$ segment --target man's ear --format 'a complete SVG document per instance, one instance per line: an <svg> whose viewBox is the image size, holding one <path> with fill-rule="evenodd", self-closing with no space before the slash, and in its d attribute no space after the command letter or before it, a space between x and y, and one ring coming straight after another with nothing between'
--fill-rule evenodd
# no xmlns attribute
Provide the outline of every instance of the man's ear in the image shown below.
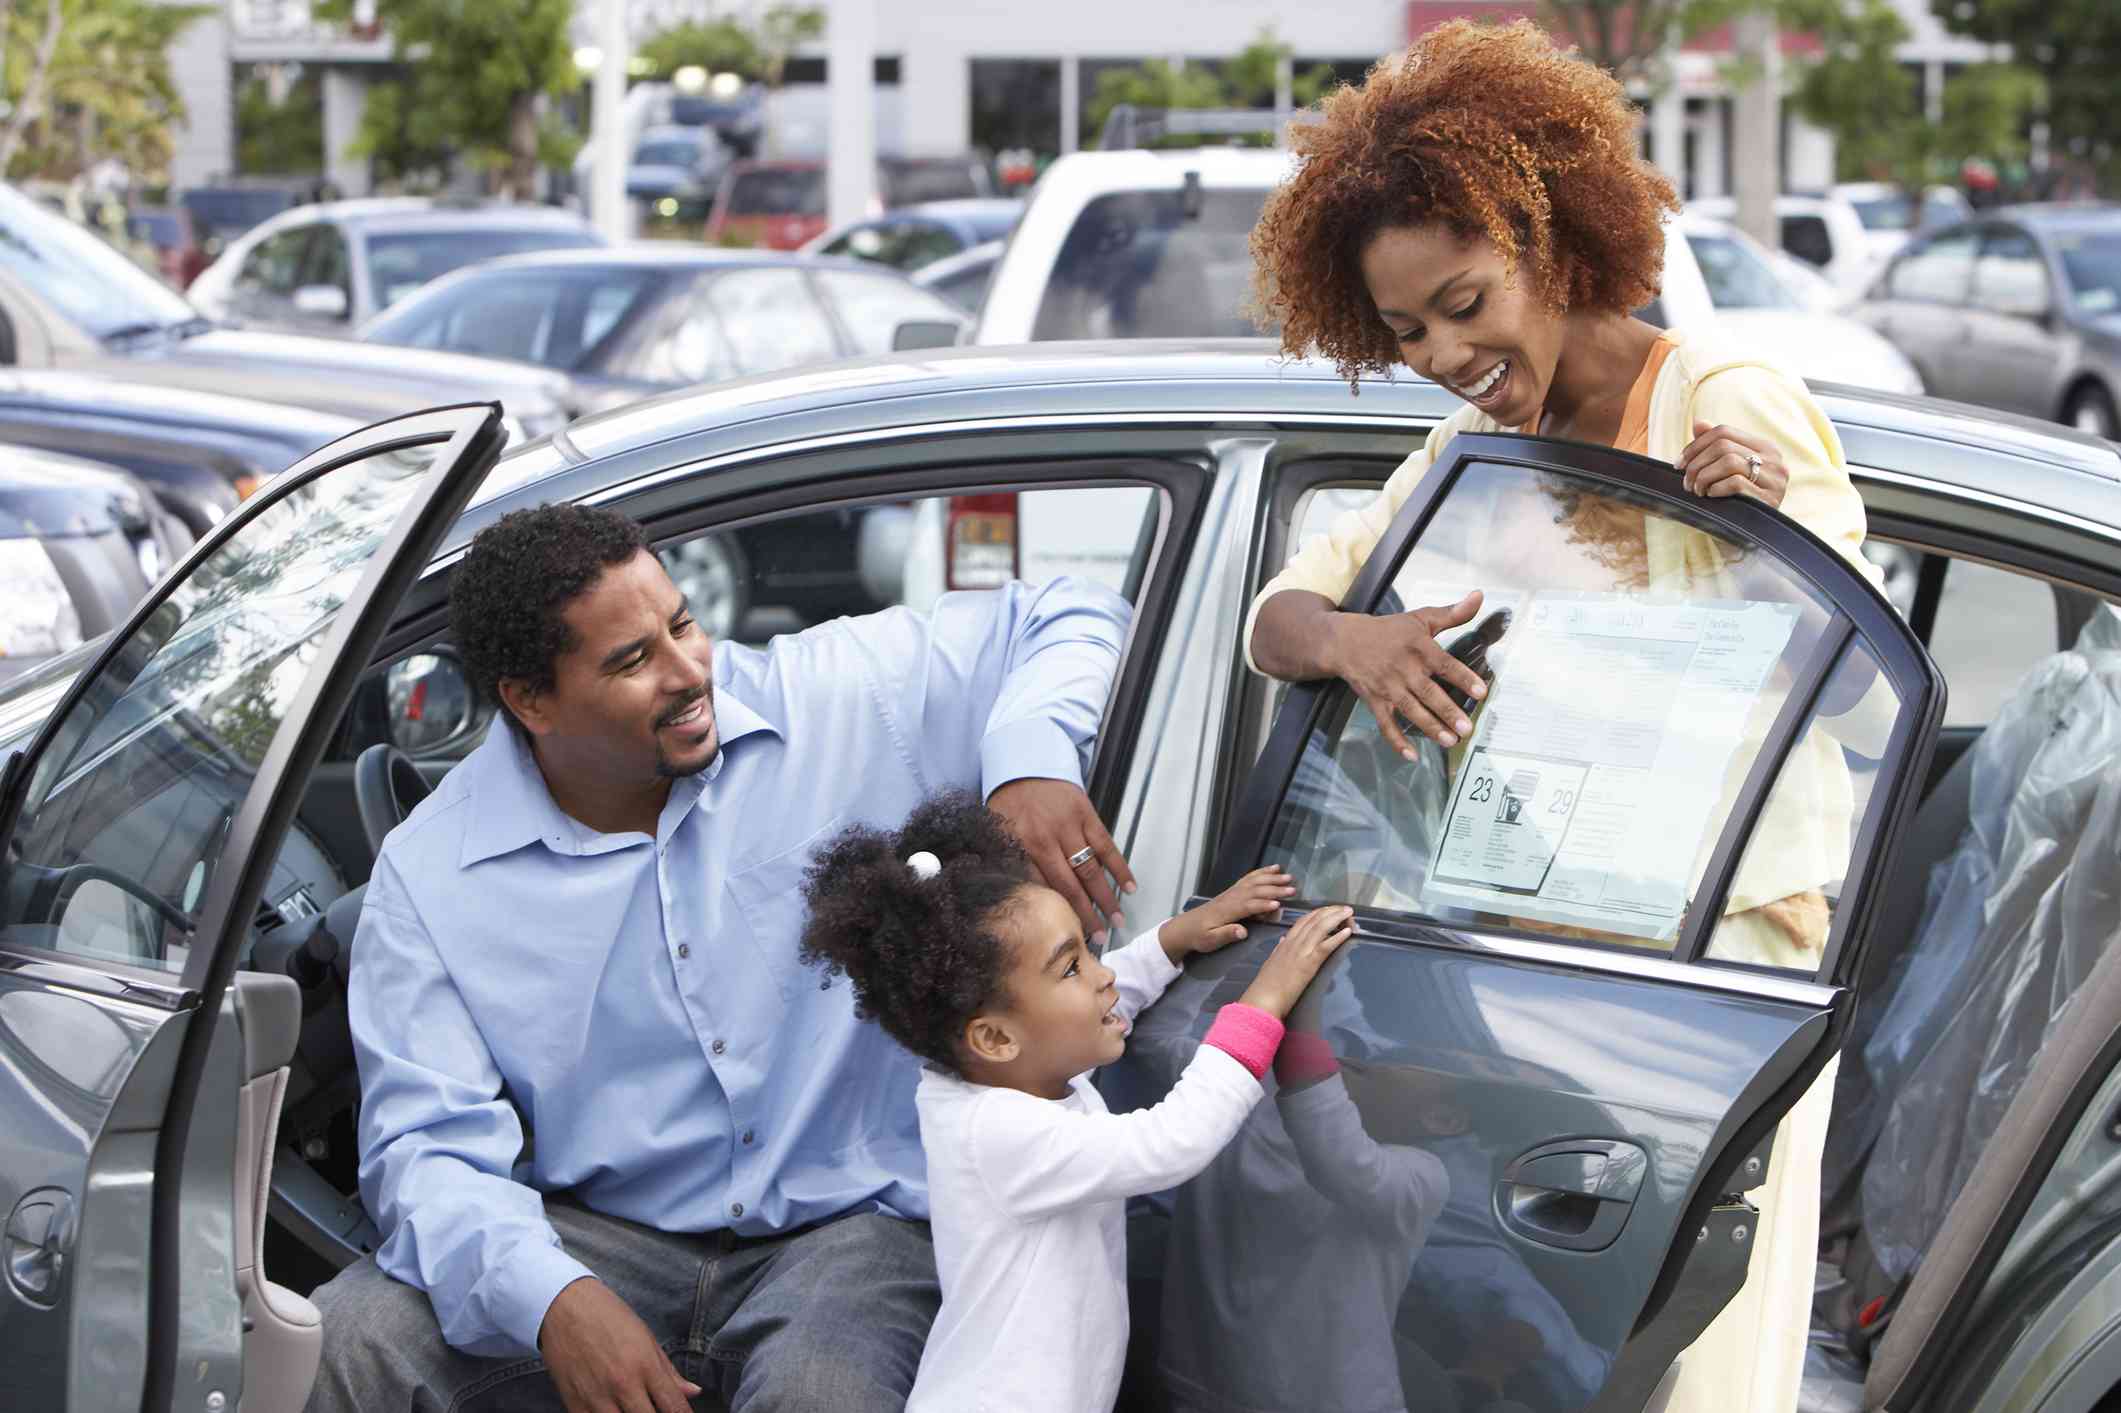
<svg viewBox="0 0 2121 1413"><path fill-rule="evenodd" d="M498 680L497 689L503 709L513 714L519 724L533 736L542 736L553 729L553 723L546 711L547 695L538 691L522 679L505 677Z"/></svg>
<svg viewBox="0 0 2121 1413"><path fill-rule="evenodd" d="M966 1023L963 1036L964 1045L971 1056L986 1063L1001 1064L1015 1060L1021 1052L1021 1045L1006 1020L991 1015L977 1015Z"/></svg>

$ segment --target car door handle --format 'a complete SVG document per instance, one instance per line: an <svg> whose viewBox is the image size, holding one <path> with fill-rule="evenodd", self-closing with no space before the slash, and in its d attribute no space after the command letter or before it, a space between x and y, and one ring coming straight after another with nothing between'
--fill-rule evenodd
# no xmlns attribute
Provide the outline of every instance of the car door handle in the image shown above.
<svg viewBox="0 0 2121 1413"><path fill-rule="evenodd" d="M1624 1227L1647 1170L1647 1154L1633 1143L1607 1139L1572 1139L1545 1144L1520 1156L1506 1167L1496 1189L1496 1210L1504 1226L1529 1241L1573 1251L1598 1251L1610 1245Z"/></svg>

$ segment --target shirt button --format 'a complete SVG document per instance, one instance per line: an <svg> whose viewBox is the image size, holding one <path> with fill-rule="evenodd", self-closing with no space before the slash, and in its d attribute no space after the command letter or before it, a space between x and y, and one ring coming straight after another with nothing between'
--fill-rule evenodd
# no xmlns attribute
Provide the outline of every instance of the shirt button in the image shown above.
<svg viewBox="0 0 2121 1413"><path fill-rule="evenodd" d="M744 1214L745 1208L741 1202L732 1202L730 1209L732 1218L741 1218Z"/></svg>
<svg viewBox="0 0 2121 1413"><path fill-rule="evenodd" d="M689 944L684 943L680 943L677 949L677 956L681 959L689 958L690 953Z"/></svg>
<svg viewBox="0 0 2121 1413"><path fill-rule="evenodd" d="M726 1042L721 1039L717 1039L712 1042L710 1047L712 1054L719 1056L723 1054L726 1050Z"/></svg>
<svg viewBox="0 0 2121 1413"><path fill-rule="evenodd" d="M745 1145L751 1145L754 1141L755 1136L754 1131L750 1129L745 1129L741 1135L741 1143Z"/></svg>

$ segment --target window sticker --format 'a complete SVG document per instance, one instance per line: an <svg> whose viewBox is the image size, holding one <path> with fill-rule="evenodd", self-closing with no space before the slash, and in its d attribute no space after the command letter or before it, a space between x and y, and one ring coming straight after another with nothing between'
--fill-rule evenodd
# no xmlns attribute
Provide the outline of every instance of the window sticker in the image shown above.
<svg viewBox="0 0 2121 1413"><path fill-rule="evenodd" d="M1541 591L1488 601L1509 611L1509 624L1486 651L1495 682L1450 783L1450 806L1431 859L1422 901L1432 908L1449 906L1664 941L1675 939L1712 816L1736 785L1729 777L1740 743L1765 731L1763 692L1798 620L1795 604L1741 601L1662 601L1627 595Z"/></svg>

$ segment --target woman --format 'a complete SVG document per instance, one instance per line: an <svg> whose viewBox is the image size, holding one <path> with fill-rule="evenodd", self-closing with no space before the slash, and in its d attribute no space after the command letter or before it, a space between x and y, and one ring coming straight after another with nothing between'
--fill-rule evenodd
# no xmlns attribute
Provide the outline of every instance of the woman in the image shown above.
<svg viewBox="0 0 2121 1413"><path fill-rule="evenodd" d="M1324 102L1321 122L1291 129L1300 167L1269 202L1253 237L1260 302L1291 354L1323 353L1352 381L1405 364L1466 400L1395 472L1377 498L1305 545L1255 599L1245 639L1255 669L1283 680L1344 679L1360 695L1392 748L1415 761L1400 720L1450 752L1473 725L1453 697L1483 698L1481 675L1437 644L1437 633L1475 620L1482 596L1387 617L1339 613L1335 606L1413 488L1457 432L1509 430L1610 445L1670 463L1687 492L1706 497L1752 496L1796 519L1875 579L1860 551L1866 523L1835 432L1797 378L1711 336L1663 332L1631 316L1659 292L1666 216L1678 206L1669 182L1636 157L1635 116L1617 82L1593 66L1561 53L1530 23L1492 29L1455 21ZM1671 1409L1792 1409L1797 1401L1816 1241L1818 1168L1834 1072L1830 1067L1779 1130L1767 1185L1749 1195L1764 1209L1745 1288L1687 1354ZM1811 732L1784 772L1804 786L1773 802L1742 873L1716 937L1717 954L1811 971L1829 922L1822 885L1845 863L1852 802L1839 748ZM1698 591L1706 536L1598 496L1578 496L1560 515L1570 539L1600 541L1619 589Z"/></svg>

